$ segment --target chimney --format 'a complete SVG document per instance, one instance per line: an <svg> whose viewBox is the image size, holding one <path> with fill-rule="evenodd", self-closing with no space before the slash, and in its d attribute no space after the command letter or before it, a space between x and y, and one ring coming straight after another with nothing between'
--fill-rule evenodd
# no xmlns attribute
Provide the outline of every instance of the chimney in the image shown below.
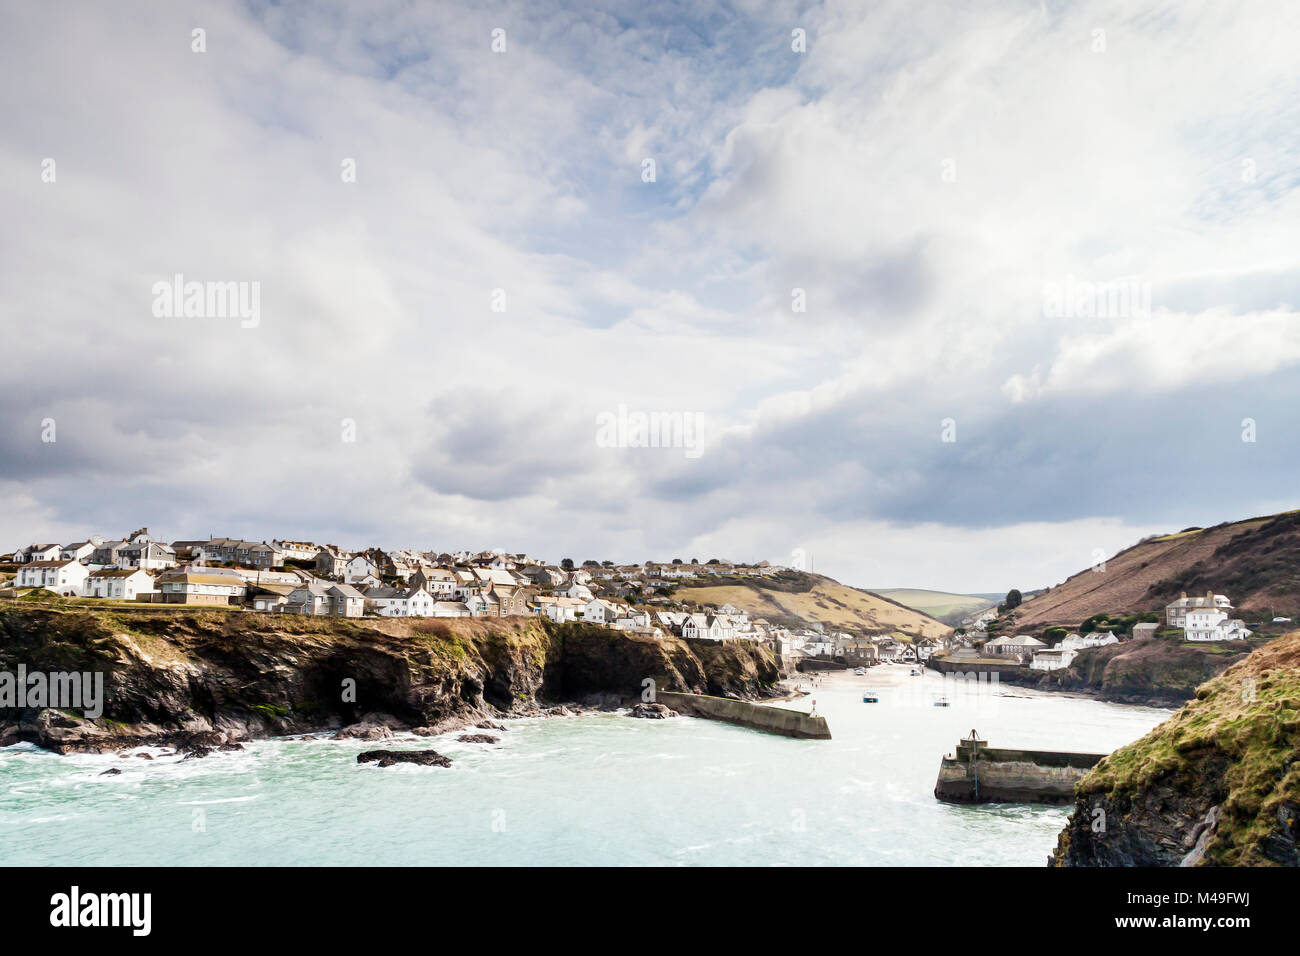
<svg viewBox="0 0 1300 956"><path fill-rule="evenodd" d="M1182 600L1186 600L1187 596L1186 592L1182 591L1180 594L1180 599Z"/></svg>

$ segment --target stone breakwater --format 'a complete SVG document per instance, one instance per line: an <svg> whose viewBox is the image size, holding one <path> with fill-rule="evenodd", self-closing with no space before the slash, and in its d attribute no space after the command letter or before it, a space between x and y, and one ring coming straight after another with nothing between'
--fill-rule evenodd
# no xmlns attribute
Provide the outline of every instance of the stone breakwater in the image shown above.
<svg viewBox="0 0 1300 956"><path fill-rule="evenodd" d="M991 748L972 731L972 736L959 741L954 753L942 758L934 795L941 801L957 803L1021 802L1061 804L1074 802L1075 786L1089 770L1104 758L1105 754Z"/></svg>
<svg viewBox="0 0 1300 956"><path fill-rule="evenodd" d="M825 717L743 701L696 694L660 692L656 696L656 700L681 714L726 722L765 732L789 737L809 739L832 739Z"/></svg>

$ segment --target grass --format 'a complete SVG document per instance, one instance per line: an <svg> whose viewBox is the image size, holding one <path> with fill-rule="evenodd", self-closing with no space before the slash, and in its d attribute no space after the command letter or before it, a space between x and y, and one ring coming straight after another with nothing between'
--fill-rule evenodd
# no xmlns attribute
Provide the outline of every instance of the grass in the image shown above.
<svg viewBox="0 0 1300 956"><path fill-rule="evenodd" d="M1300 633L1293 633L1268 645L1197 689L1196 698L1142 739L1111 754L1079 783L1080 794L1108 792L1113 796L1131 798L1158 786L1210 788L1221 792L1222 819L1207 856L1211 861L1228 865L1259 865L1259 844L1276 830L1278 808L1300 802L1300 669ZM1213 767L1226 758L1226 767L1220 780Z"/></svg>

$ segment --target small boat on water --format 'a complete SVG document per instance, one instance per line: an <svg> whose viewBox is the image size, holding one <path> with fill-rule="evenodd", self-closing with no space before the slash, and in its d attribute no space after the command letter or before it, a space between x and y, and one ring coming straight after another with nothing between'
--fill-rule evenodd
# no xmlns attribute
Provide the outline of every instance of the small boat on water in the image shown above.
<svg viewBox="0 0 1300 956"><path fill-rule="evenodd" d="M854 668L854 674L857 676L865 676L866 672L865 668L861 666Z"/></svg>
<svg viewBox="0 0 1300 956"><path fill-rule="evenodd" d="M865 691L863 697L863 703L879 703L879 697L877 693L873 691Z"/></svg>
<svg viewBox="0 0 1300 956"><path fill-rule="evenodd" d="M940 707L950 707L950 701L945 697L938 697L933 701L933 706Z"/></svg>
<svg viewBox="0 0 1300 956"><path fill-rule="evenodd" d="M912 668L910 671L909 676L922 676L922 672L916 668Z"/></svg>

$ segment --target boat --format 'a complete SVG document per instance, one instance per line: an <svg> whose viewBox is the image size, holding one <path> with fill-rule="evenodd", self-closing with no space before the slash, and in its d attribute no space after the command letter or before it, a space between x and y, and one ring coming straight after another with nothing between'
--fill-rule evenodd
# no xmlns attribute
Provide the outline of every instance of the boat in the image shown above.
<svg viewBox="0 0 1300 956"><path fill-rule="evenodd" d="M865 691L863 697L863 703L879 703L879 697L877 693L873 691Z"/></svg>
<svg viewBox="0 0 1300 956"><path fill-rule="evenodd" d="M945 697L938 697L933 701L933 706L940 707L950 707L950 701Z"/></svg>
<svg viewBox="0 0 1300 956"><path fill-rule="evenodd" d="M910 671L909 676L922 676L922 672L916 668L912 668Z"/></svg>
<svg viewBox="0 0 1300 956"><path fill-rule="evenodd" d="M865 667L859 666L854 669L854 674L857 676L864 676L866 673Z"/></svg>

